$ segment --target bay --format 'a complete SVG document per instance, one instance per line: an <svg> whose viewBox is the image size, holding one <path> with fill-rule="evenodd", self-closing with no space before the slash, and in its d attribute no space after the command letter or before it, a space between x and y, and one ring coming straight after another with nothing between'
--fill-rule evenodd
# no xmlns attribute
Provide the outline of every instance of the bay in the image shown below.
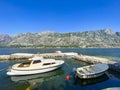
<svg viewBox="0 0 120 90"><path fill-rule="evenodd" d="M119 73L110 73L113 71L107 71L106 74L98 78L89 80L83 80L74 77L74 72L73 72L75 68L87 65L87 63L85 63L71 59L72 58L62 58L65 62L65 63L61 68L54 71L42 74L31 75L29 76L11 77L6 75L7 70L6 69L10 66L14 64L19 62L23 62L25 60L15 61L1 61L0 64L0 90L99 90L111 87L120 87L120 82ZM1 48L0 51L0 55L8 55L14 53L49 53L54 52L59 50L63 52L76 52L79 54L81 53L87 55L97 56L108 57L114 59L118 59L119 61L120 53L120 48L93 48L85 49L77 48L71 49L67 48L55 49L27 49L5 48ZM70 80L68 81L65 79L66 75L70 75Z"/></svg>

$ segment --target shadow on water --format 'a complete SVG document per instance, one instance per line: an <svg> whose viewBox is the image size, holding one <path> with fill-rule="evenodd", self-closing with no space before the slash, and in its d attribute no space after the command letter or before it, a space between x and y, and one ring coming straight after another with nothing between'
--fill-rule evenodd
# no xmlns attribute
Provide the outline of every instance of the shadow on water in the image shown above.
<svg viewBox="0 0 120 90"><path fill-rule="evenodd" d="M76 85L85 86L98 83L103 82L109 79L109 77L105 74L101 76L96 78L90 79L80 79L79 77L75 77L75 82L72 84Z"/></svg>
<svg viewBox="0 0 120 90"><path fill-rule="evenodd" d="M109 75L109 77L114 77L120 79L120 72L117 72L113 70L108 70L107 75Z"/></svg>
<svg viewBox="0 0 120 90"><path fill-rule="evenodd" d="M64 74L64 71L61 69L56 69L58 70L54 70L54 71L41 74L32 75L26 76L14 76L10 77L11 81L17 83L15 87L14 86L14 90L29 90L34 89L41 85L43 82L48 81L54 78L59 77L59 76Z"/></svg>

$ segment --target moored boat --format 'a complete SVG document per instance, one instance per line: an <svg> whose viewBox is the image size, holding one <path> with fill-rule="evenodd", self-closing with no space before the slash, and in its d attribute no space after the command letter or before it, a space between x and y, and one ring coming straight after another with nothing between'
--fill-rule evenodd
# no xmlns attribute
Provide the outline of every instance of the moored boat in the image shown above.
<svg viewBox="0 0 120 90"><path fill-rule="evenodd" d="M45 59L41 57L36 57L38 56L31 58L30 57L29 61L22 63L16 64L11 67L12 68L8 70L7 75L12 76L24 75L28 75L42 73L48 72L56 69L60 67L61 67L62 64L64 64L64 61L62 60L49 59Z"/></svg>
<svg viewBox="0 0 120 90"><path fill-rule="evenodd" d="M108 65L104 64L94 64L92 65L84 66L76 69L76 74L79 78L83 79L87 79L94 78L98 77L104 74L106 70L107 71L109 69Z"/></svg>

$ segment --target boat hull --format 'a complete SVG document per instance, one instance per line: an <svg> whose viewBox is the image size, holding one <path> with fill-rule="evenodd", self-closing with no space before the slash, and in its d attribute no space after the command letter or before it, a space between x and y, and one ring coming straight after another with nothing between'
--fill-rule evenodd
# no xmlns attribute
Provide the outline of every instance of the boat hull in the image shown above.
<svg viewBox="0 0 120 90"><path fill-rule="evenodd" d="M96 74L92 75L94 74L86 75L81 75L77 73L76 73L79 78L84 79L96 78L103 75L105 72L103 72L101 73Z"/></svg>
<svg viewBox="0 0 120 90"><path fill-rule="evenodd" d="M61 65L58 66L57 66L46 68L41 69L27 70L17 70L11 69L11 70L7 72L7 75L11 76L15 76L28 75L38 74L47 72L52 71L61 67Z"/></svg>

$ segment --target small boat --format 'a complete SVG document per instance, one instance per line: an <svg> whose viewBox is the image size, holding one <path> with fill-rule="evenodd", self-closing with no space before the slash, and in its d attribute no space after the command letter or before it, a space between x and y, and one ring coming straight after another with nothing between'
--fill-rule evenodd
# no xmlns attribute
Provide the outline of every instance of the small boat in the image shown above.
<svg viewBox="0 0 120 90"><path fill-rule="evenodd" d="M94 64L92 65L84 66L76 69L76 74L79 78L83 79L87 79L94 78L98 77L104 74L106 70L107 71L109 68L107 64Z"/></svg>
<svg viewBox="0 0 120 90"><path fill-rule="evenodd" d="M41 57L36 56L34 57L29 59L29 61L22 63L16 64L14 65L8 70L7 75L12 76L27 75L35 74L48 72L56 69L60 67L61 67L62 64L64 64L64 61L62 60L49 59L45 59Z"/></svg>

